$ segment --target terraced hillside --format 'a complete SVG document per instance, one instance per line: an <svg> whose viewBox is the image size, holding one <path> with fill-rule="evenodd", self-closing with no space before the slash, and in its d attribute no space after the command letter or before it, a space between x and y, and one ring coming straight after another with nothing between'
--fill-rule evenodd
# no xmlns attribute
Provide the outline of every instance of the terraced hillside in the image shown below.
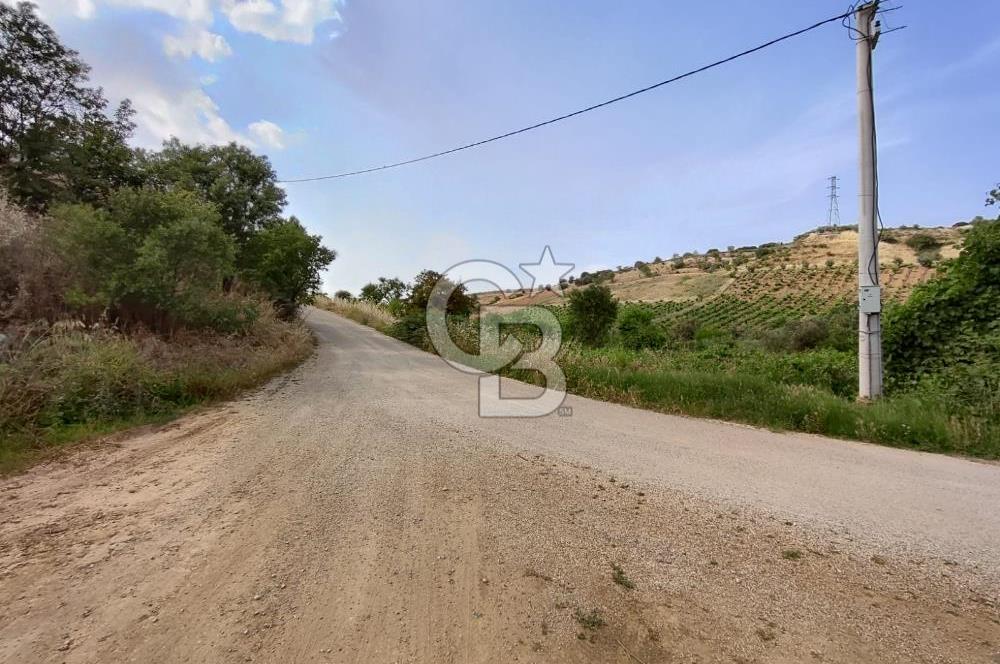
<svg viewBox="0 0 1000 664"><path fill-rule="evenodd" d="M729 248L637 263L631 267L589 275L585 273L563 286L568 292L595 282L607 284L619 301L644 303L655 310L660 320L687 318L706 324L728 327L738 325L748 328L765 327L798 317L825 313L840 304L855 301L857 285L857 231L846 229L821 229L799 236L789 243L771 243L754 247ZM880 269L885 301L905 300L914 287L933 276L937 264L958 254L964 226L945 228L901 228L884 230L880 246ZM480 303L493 306L560 305L563 299L547 289L538 293L481 293Z"/></svg>

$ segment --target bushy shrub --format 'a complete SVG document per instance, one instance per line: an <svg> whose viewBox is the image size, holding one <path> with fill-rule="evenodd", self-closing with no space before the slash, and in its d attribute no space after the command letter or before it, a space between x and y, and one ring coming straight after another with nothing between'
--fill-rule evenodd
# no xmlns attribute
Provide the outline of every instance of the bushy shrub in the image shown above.
<svg viewBox="0 0 1000 664"><path fill-rule="evenodd" d="M427 330L425 312L410 310L388 328L388 333L393 337L422 349L431 349Z"/></svg>
<svg viewBox="0 0 1000 664"><path fill-rule="evenodd" d="M773 351L800 351L818 347L826 340L829 334L828 325L825 319L817 317L810 317L803 319L795 320L785 324L778 328L766 331L761 339L765 347Z"/></svg>
<svg viewBox="0 0 1000 664"><path fill-rule="evenodd" d="M888 380L895 385L911 384L922 375L935 373L952 364L969 362L989 342L984 341L1000 331L1000 222L980 222L967 232L961 254L935 278L915 288L909 299L903 304L887 309L884 334L884 352Z"/></svg>
<svg viewBox="0 0 1000 664"><path fill-rule="evenodd" d="M634 305L623 307L618 316L618 331L621 342L625 347L636 350L647 348L660 348L666 343L666 335L662 328L654 322L654 312L648 308Z"/></svg>
<svg viewBox="0 0 1000 664"><path fill-rule="evenodd" d="M934 250L940 248L941 244L934 236L927 233L916 233L906 239L905 244L919 253L929 250Z"/></svg>
<svg viewBox="0 0 1000 664"><path fill-rule="evenodd" d="M923 249L917 255L917 263L923 267L932 267L940 258L940 252L937 248Z"/></svg>
<svg viewBox="0 0 1000 664"><path fill-rule="evenodd" d="M232 331L240 318L249 323L252 319L233 314L233 307L246 309L245 304L231 299L213 304L222 293L223 280L234 273L234 243L221 227L214 209L186 192L121 191L114 194L107 210L81 204L58 206L52 211L53 221L47 228L47 236L70 276L63 297L68 313L93 321L104 316L129 324L140 323L154 330L168 331L178 325L211 326L218 321L221 330Z"/></svg>
<svg viewBox="0 0 1000 664"><path fill-rule="evenodd" d="M671 328L672 336L676 339L682 341L689 341L694 340L697 332L700 327L700 323L696 320L692 318L686 318L676 321Z"/></svg>
<svg viewBox="0 0 1000 664"><path fill-rule="evenodd" d="M586 288L574 291L569 295L568 302L571 333L583 343L590 346L599 346L606 342L617 315L618 305L607 286L592 284Z"/></svg>

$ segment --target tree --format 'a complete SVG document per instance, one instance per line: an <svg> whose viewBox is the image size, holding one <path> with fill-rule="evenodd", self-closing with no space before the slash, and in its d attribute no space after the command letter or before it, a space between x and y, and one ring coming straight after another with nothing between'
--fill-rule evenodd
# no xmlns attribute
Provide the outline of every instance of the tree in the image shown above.
<svg viewBox="0 0 1000 664"><path fill-rule="evenodd" d="M1000 201L1000 183L998 183L995 188L990 191L987 197L986 201L986 205L988 206L996 204Z"/></svg>
<svg viewBox="0 0 1000 664"><path fill-rule="evenodd" d="M572 333L585 344L591 346L599 346L606 341L617 316L618 304L607 286L593 284L584 289L573 291L569 296L569 317Z"/></svg>
<svg viewBox="0 0 1000 664"><path fill-rule="evenodd" d="M427 308L436 285L443 280L442 289L447 290L454 289L447 303L446 310L448 314L466 316L472 311L475 305L475 299L466 292L465 284L456 285L439 273L431 270L424 270L418 274L414 280L407 302L407 308L412 312L424 312Z"/></svg>
<svg viewBox="0 0 1000 664"><path fill-rule="evenodd" d="M269 294L282 313L287 316L293 315L299 306L309 302L318 291L321 283L320 273L335 259L337 253L321 245L322 239L319 235L310 235L294 216L287 220L272 224L252 237L246 246L244 276Z"/></svg>
<svg viewBox="0 0 1000 664"><path fill-rule="evenodd" d="M243 248L255 233L281 221L280 215L286 203L286 194L276 183L277 175L266 156L256 155L247 148L234 143L222 146L186 145L174 137L164 143L162 150L154 153L144 152L140 157L146 175L153 186L169 190L178 189L193 191L217 207L224 230L233 237L238 247Z"/></svg>
<svg viewBox="0 0 1000 664"><path fill-rule="evenodd" d="M222 226L216 207L206 202L193 192L183 191L172 191L166 192L148 188L141 189L119 189L112 194L104 207L115 221L132 236L134 242L137 246L147 234L160 226L184 218L193 218L206 219L217 225Z"/></svg>
<svg viewBox="0 0 1000 664"><path fill-rule="evenodd" d="M14 199L35 210L43 209L55 201L99 202L117 186L136 183L133 155L126 142L133 129L131 104L125 100L110 117L106 113L108 103L100 89L87 86L89 69L76 52L63 46L54 31L35 14L33 5L23 2L13 7L0 3L0 180Z"/></svg>
<svg viewBox="0 0 1000 664"><path fill-rule="evenodd" d="M646 348L661 348L666 342L666 335L663 329L656 325L654 321L654 312L646 307L636 305L632 305L624 308L618 317L618 329L622 344L627 348L638 350Z"/></svg>
<svg viewBox="0 0 1000 664"><path fill-rule="evenodd" d="M346 290L339 290L334 293L334 298L349 301L354 301L354 296L350 291Z"/></svg>
<svg viewBox="0 0 1000 664"><path fill-rule="evenodd" d="M225 331L232 331L240 325L222 321L229 318L228 313L211 306L213 299L222 292L223 280L231 274L234 268L234 245L215 219L200 217L184 217L157 227L150 232L138 249L135 261L129 270L129 283L124 285L126 294L123 299L125 304L141 303L167 313L172 320L165 322L164 327L172 327L173 321L195 327L211 327Z"/></svg>
<svg viewBox="0 0 1000 664"><path fill-rule="evenodd" d="M106 210L84 204L60 205L53 208L47 239L61 258L68 274L63 300L77 315L92 319L105 316L126 324L141 323L158 331L169 331L178 324L236 331L246 319L228 305L217 306L223 280L234 271L234 244L222 229L214 208L186 192L160 192L144 190L116 192Z"/></svg>
<svg viewBox="0 0 1000 664"><path fill-rule="evenodd" d="M369 283L363 286L360 293L360 299L366 300L375 304L384 305L388 305L393 302L405 298L409 290L409 286L398 278L393 278L379 277L378 281L374 283Z"/></svg>
<svg viewBox="0 0 1000 664"><path fill-rule="evenodd" d="M980 221L965 234L963 250L937 277L917 287L906 302L888 310L885 323L884 344L887 373L893 383L900 384L937 371L946 366L974 362L981 356L991 355L995 344L1000 343L1000 227L1000 221Z"/></svg>

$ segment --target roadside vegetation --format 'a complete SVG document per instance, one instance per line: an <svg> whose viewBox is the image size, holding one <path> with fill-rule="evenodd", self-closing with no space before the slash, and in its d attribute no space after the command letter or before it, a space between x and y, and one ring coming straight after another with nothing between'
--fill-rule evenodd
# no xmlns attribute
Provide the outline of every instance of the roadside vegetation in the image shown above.
<svg viewBox="0 0 1000 664"><path fill-rule="evenodd" d="M286 198L267 159L235 143L223 146L186 145L172 138L158 151L131 149L132 111L127 100L112 109L99 88L88 87L88 68L36 14L31 4L0 5L0 85L6 92L0 107L0 473L47 454L53 445L140 422L161 420L199 403L231 395L297 363L311 352L313 340L296 315L300 305L311 301L319 286L319 274L336 256L294 218L282 216Z"/></svg>
<svg viewBox="0 0 1000 664"><path fill-rule="evenodd" d="M741 282L734 293L692 303L619 302L603 277L569 291L565 305L549 306L568 336L558 357L570 392L654 410L735 421L781 430L794 430L931 451L1000 459L1000 222L979 219L963 226L963 246L957 258L939 261L936 276L912 289L912 295L890 302L884 317L887 396L871 404L857 403L857 309L839 295L824 298L822 283L798 288L800 302L766 296L743 298L739 289L777 290ZM377 309L397 322L382 319L376 327L416 346L433 352L422 320L425 305L405 284L386 298L373 283L352 306ZM472 352L478 345L478 315L497 315L498 305L485 314L461 301L450 310L449 324L457 345ZM509 327L530 349L537 341L537 332L523 324ZM534 372L505 370L505 374L525 381L538 381ZM803 268L801 274L779 277L804 280L811 274L830 275L824 270ZM513 296L505 303L515 307L522 298ZM925 251L927 239L914 241Z"/></svg>

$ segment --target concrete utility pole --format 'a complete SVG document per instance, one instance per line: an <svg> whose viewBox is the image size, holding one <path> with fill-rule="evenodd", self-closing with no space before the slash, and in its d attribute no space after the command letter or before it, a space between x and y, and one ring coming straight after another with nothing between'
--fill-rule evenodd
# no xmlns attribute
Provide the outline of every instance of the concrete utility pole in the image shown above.
<svg viewBox="0 0 1000 664"><path fill-rule="evenodd" d="M859 399L866 400L878 398L882 394L883 380L881 330L881 301L877 239L877 196L876 149L872 84L872 52L876 45L880 31L876 16L879 4L877 0L860 6L855 12L858 104L859 118L859 145L860 177L859 196L860 212L858 228L859 290Z"/></svg>

